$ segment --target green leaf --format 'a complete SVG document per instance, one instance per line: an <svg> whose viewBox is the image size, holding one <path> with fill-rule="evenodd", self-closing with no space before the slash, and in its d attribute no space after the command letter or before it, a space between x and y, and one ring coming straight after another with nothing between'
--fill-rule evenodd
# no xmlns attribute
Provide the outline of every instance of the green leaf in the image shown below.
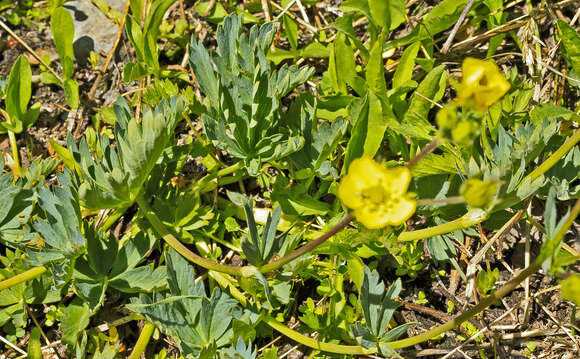
<svg viewBox="0 0 580 359"><path fill-rule="evenodd" d="M31 331L29 340L27 348L27 359L43 359L42 350L40 340L40 331L37 327L33 327Z"/></svg>
<svg viewBox="0 0 580 359"><path fill-rule="evenodd" d="M286 116L282 100L288 93L306 81L312 73L314 69L283 65L278 70L269 63L266 55L269 51L277 30L277 24L269 23L259 26L253 26L248 34L243 33L241 17L236 14L226 17L218 28L216 37L218 48L211 58L207 52L201 45L193 41L190 47L190 63L204 93L204 112L201 116L206 134L215 146L227 152L234 157L243 160L250 175L255 176L259 173L263 162L281 159L300 149L304 143L296 124L283 120Z"/></svg>
<svg viewBox="0 0 580 359"><path fill-rule="evenodd" d="M580 274L572 274L572 275L560 282L561 288L561 292L562 298L572 301L576 306L580 306Z"/></svg>
<svg viewBox="0 0 580 359"><path fill-rule="evenodd" d="M228 14L226 10L220 2L216 2L213 8L209 13L206 18L209 22L216 23L221 23L224 18L228 16ZM197 14L204 14L206 10L210 4L210 0L205 2L201 2L197 4L196 8Z"/></svg>
<svg viewBox="0 0 580 359"><path fill-rule="evenodd" d="M134 299L129 307L145 316L173 338L179 345L184 355L190 354L197 358L205 348L215 344L217 349L229 344L233 338L233 331L231 327L233 312L237 302L219 289L214 290L210 298L206 298L203 281L196 279L194 270L182 256L173 250L169 250L166 254L168 281L171 295L165 295L155 293L151 295L141 295L138 299Z"/></svg>
<svg viewBox="0 0 580 359"><path fill-rule="evenodd" d="M78 109L79 105L79 86L77 82L73 80L69 79L65 79L63 85L65 95L67 102L71 108L72 109Z"/></svg>
<svg viewBox="0 0 580 359"><path fill-rule="evenodd" d="M257 358L257 350L252 348L252 343L250 342L246 345L243 338L239 337L237 341L234 345L227 349L222 352L224 356L223 359L253 359Z"/></svg>
<svg viewBox="0 0 580 359"><path fill-rule="evenodd" d="M18 58L11 69L6 90L6 99L5 97L6 110L13 126L18 124L19 128L23 127L23 123L31 95L31 69L27 59L22 55L18 57ZM23 131L21 130L16 133Z"/></svg>
<svg viewBox="0 0 580 359"><path fill-rule="evenodd" d="M258 234L258 230L253 212L251 200L247 199L244 202L244 209L246 216L246 220L248 225L249 237L242 240L241 247L249 262L256 266L260 266L266 264L269 260L280 247L280 237L276 237L276 229L280 220L281 214L281 208L277 206L274 210L272 216L268 215L261 238Z"/></svg>
<svg viewBox="0 0 580 359"><path fill-rule="evenodd" d="M118 290L124 293L132 293L149 292L163 288L167 285L167 273L165 267L160 267L155 269L151 266L147 265L127 270L113 277L109 281L109 286Z"/></svg>
<svg viewBox="0 0 580 359"><path fill-rule="evenodd" d="M70 170L74 170L77 174L82 175L82 170L78 164L75 161L72 154L65 147L60 145L53 138L49 138L50 145L57 155Z"/></svg>
<svg viewBox="0 0 580 359"><path fill-rule="evenodd" d="M352 101L349 110L350 114L350 118L355 119L356 121L351 132L351 136L347 145L344 163L341 171L345 174L352 160L356 158L362 157L364 152L364 147L367 134L369 132L368 125L369 108L368 93L361 99L356 99Z"/></svg>
<svg viewBox="0 0 580 359"><path fill-rule="evenodd" d="M63 335L61 340L64 343L75 347L79 334L89 325L90 311L89 306L81 301L82 300L74 299L67 307L62 310L63 316L61 319L61 330Z"/></svg>
<svg viewBox="0 0 580 359"><path fill-rule="evenodd" d="M390 17L389 4L389 0L368 0L368 4L371 15L375 22L380 26L389 30L391 21Z"/></svg>
<svg viewBox="0 0 580 359"><path fill-rule="evenodd" d="M33 208L33 201L34 197L32 191L13 184L13 177L10 175L0 175L0 193L3 193L0 197L0 244L6 245L12 247L17 247L20 243L30 239L26 232L21 228L29 221Z"/></svg>
<svg viewBox="0 0 580 359"><path fill-rule="evenodd" d="M41 263L46 263L55 259L74 258L81 254L85 249L86 242L81 230L82 217L78 200L77 190L71 179L70 174L66 172L57 176L62 187L54 187L52 193L47 187L40 188L38 192L39 198L39 204L46 215L46 219L40 219L34 222L33 227L42 237L45 244L40 252L30 252L31 256Z"/></svg>
<svg viewBox="0 0 580 359"><path fill-rule="evenodd" d="M71 14L63 7L57 7L51 15L50 27L57 52L64 68L66 59L68 58L72 60L74 58L73 43L74 33L75 35L73 20Z"/></svg>
<svg viewBox="0 0 580 359"><path fill-rule="evenodd" d="M573 81L568 80L572 84L578 87L580 86L580 34L576 31L568 24L558 18L557 23L558 31L561 38L564 51L564 56L568 64L572 69L570 76L576 80Z"/></svg>
<svg viewBox="0 0 580 359"><path fill-rule="evenodd" d="M319 117L319 112L314 113L317 109L316 101L314 97L310 95L303 95L296 99L291 108L289 114L291 117L300 119L300 125L305 140L304 145L299 151L291 155L297 169L304 170L310 167L323 177L330 175L339 175L334 172L324 173L321 169L322 164L329 159L329 157L338 145L338 143L347 130L348 123L343 117L332 116L332 123L324 122L317 126L316 118ZM346 102L335 97L324 104L330 109L331 107L330 101L337 100L335 105L339 108L347 107L351 97Z"/></svg>
<svg viewBox="0 0 580 359"><path fill-rule="evenodd" d="M218 85L217 79L208 53L201 42L197 42L192 36L192 41L190 45L190 52L189 56L190 60L190 64L196 76L197 81L202 91L215 105L219 104Z"/></svg>
<svg viewBox="0 0 580 359"><path fill-rule="evenodd" d="M433 102L440 100L445 90L447 74L444 65L440 65L429 72L425 78L420 84L412 95L408 109L404 116L403 121L400 125L394 124L394 130L399 133L405 135L425 140L432 140L436 130L427 120L429 112L433 106Z"/></svg>
<svg viewBox="0 0 580 359"><path fill-rule="evenodd" d="M385 292L385 285L380 281L378 272L372 271L366 266L364 269L364 276L359 299L364 315L366 327L375 338L380 338L386 333L387 327L395 310L400 305L395 300L402 289L400 279L397 279Z"/></svg>
<svg viewBox="0 0 580 359"><path fill-rule="evenodd" d="M62 83L56 76L49 72L45 71L46 72L41 72L40 77L41 82L48 85L56 85L60 86L64 85Z"/></svg>
<svg viewBox="0 0 580 359"><path fill-rule="evenodd" d="M106 235L100 232L91 225L85 224L84 227L84 232L87 242L87 257L89 265L94 269L97 274L103 276L103 277L108 275L115 261L118 250L118 243L116 239L112 234Z"/></svg>
<svg viewBox="0 0 580 359"><path fill-rule="evenodd" d="M354 51L347 37L343 33L338 33L333 43L333 56L335 61L337 80L340 87L345 86L341 84L348 84L352 87L355 88L356 67ZM346 94L346 86L341 92Z"/></svg>
<svg viewBox="0 0 580 359"><path fill-rule="evenodd" d="M48 9L50 14L52 14L57 8L62 6L67 1L65 0L48 0Z"/></svg>
<svg viewBox="0 0 580 359"><path fill-rule="evenodd" d="M145 7L145 1L147 0L130 0L130 5L131 13L133 14L134 18L135 19L139 20L139 25L141 25L140 20L142 16L144 7Z"/></svg>
<svg viewBox="0 0 580 359"><path fill-rule="evenodd" d="M296 50L298 47L298 23L288 15L283 15L282 19L284 30L286 37L292 48L292 49ZM290 0L283 0L282 5L284 8L288 4Z"/></svg>
<svg viewBox="0 0 580 359"><path fill-rule="evenodd" d="M352 23L353 21L353 15L346 13L341 17L337 18L333 26L340 32L346 35L355 46L360 51L362 58L368 61L369 55L369 51L356 34Z"/></svg>
<svg viewBox="0 0 580 359"><path fill-rule="evenodd" d="M108 138L102 137L98 140L99 146L103 155L102 159L92 154L85 140L81 141L78 147L74 144L72 137L69 137L68 146L76 161L83 170L84 181L79 188L79 195L86 207L94 209L126 207L133 203L161 154L165 150L173 136L173 131L182 117L185 105L183 99L174 96L168 101L164 100L153 110L146 110L140 123L131 117L128 105L121 97L114 106L117 119L115 130L118 152L110 147Z"/></svg>
<svg viewBox="0 0 580 359"><path fill-rule="evenodd" d="M346 0L340 5L340 9L344 12L359 12L365 15L371 21L375 21L371 13L371 9L369 5L369 0Z"/></svg>
<svg viewBox="0 0 580 359"><path fill-rule="evenodd" d="M437 3L421 20L421 26L417 26L412 33L399 39L389 42L384 50L396 47L404 46L411 43L428 39L432 39L437 34L447 29L455 24L466 5L469 0L444 0Z"/></svg>
<svg viewBox="0 0 580 359"><path fill-rule="evenodd" d="M137 59L139 63L143 63L146 61L145 56L145 43L144 36L143 32L139 23L134 16L127 15L126 20L126 31L127 35L135 50L135 54ZM127 72L131 72L134 70L124 70L124 75L126 83ZM135 17L140 18L140 14Z"/></svg>
<svg viewBox="0 0 580 359"><path fill-rule="evenodd" d="M155 41L157 40L159 33L159 27L162 21L165 14L169 8L177 0L157 0L152 3L147 15L143 29L143 33L147 36L149 36Z"/></svg>
<svg viewBox="0 0 580 359"><path fill-rule="evenodd" d="M406 83L411 80L412 80L412 76L415 65L415 60L421 45L421 42L415 42L409 46L405 49L397 66L395 73L393 77L393 90L397 89L401 87Z"/></svg>

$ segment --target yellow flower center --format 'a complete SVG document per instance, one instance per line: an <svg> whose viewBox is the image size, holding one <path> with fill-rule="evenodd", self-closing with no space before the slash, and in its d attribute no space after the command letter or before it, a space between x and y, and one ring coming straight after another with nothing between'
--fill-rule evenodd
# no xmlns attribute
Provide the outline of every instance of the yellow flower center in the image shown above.
<svg viewBox="0 0 580 359"><path fill-rule="evenodd" d="M391 196L384 188L383 184L379 184L363 189L361 194L364 201L370 204L377 206L389 201Z"/></svg>

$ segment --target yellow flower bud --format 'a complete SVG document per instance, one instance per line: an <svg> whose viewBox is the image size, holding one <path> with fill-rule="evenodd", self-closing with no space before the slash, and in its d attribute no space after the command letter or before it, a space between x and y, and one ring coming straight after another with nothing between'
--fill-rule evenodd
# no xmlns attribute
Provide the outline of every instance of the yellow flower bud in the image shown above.
<svg viewBox="0 0 580 359"><path fill-rule="evenodd" d="M470 178L462 184L460 191L466 202L470 207L477 208L484 208L489 207L492 203L493 198L496 194L499 182L496 180L485 180L485 181L473 178Z"/></svg>

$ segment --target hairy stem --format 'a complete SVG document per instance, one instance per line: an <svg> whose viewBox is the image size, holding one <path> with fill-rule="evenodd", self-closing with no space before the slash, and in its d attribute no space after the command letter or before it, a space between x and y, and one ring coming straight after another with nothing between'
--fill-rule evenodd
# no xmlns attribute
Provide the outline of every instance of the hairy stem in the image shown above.
<svg viewBox="0 0 580 359"><path fill-rule="evenodd" d="M439 146L439 140L437 137L434 139L429 143L417 154L407 163L406 167L410 169L424 157L430 153L434 150Z"/></svg>
<svg viewBox="0 0 580 359"><path fill-rule="evenodd" d="M332 228L328 231L321 235L320 237L297 249L285 256L277 260L262 266L259 269L260 272L265 273L275 270L297 258L311 251L348 225L353 219L353 216L349 214L345 218Z"/></svg>
<svg viewBox="0 0 580 359"><path fill-rule="evenodd" d="M5 289L10 288L19 284L33 279L38 277L48 270L43 266L37 266L39 267L34 267L24 272L4 280L0 282L0 291Z"/></svg>
<svg viewBox="0 0 580 359"><path fill-rule="evenodd" d="M131 353L126 359L139 359L146 348L154 331L155 327L152 323L146 322L133 349Z"/></svg>

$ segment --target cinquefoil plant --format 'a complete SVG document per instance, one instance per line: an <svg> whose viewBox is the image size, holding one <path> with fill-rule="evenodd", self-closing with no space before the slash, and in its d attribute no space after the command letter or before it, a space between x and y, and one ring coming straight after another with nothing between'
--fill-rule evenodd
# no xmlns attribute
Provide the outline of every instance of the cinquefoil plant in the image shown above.
<svg viewBox="0 0 580 359"><path fill-rule="evenodd" d="M242 33L242 17L233 15L226 18L217 31L217 52L209 54L202 44L193 39L190 48L190 62L201 89L205 95L202 118L207 136L213 143L233 156L244 161L250 175L256 175L262 162L279 160L303 147L303 140L298 125L290 122L280 101L293 89L306 82L314 70L306 67L300 68L284 65L278 71L268 61L266 57L278 28L276 24L271 23L251 28L249 35Z"/></svg>

